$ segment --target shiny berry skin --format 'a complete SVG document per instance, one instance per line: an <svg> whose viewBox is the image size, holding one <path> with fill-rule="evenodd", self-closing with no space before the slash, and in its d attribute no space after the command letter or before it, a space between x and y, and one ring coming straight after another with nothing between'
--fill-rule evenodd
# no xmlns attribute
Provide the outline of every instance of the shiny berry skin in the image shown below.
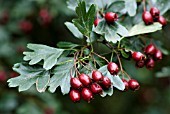
<svg viewBox="0 0 170 114"><path fill-rule="evenodd" d="M105 15L105 20L110 23L115 22L117 19L118 21L118 15L115 13L111 12L107 12Z"/></svg>
<svg viewBox="0 0 170 114"><path fill-rule="evenodd" d="M150 12L146 11L144 11L142 15L142 18L146 25L152 24L153 22L153 18Z"/></svg>
<svg viewBox="0 0 170 114"><path fill-rule="evenodd" d="M70 82L71 86L75 89L81 89L79 88L83 87L83 85L79 79L80 78L71 78Z"/></svg>
<svg viewBox="0 0 170 114"><path fill-rule="evenodd" d="M168 23L167 22L166 20L163 16L159 16L158 21L158 22L164 26Z"/></svg>
<svg viewBox="0 0 170 114"><path fill-rule="evenodd" d="M84 86L89 86L91 82L91 80L89 76L85 74L80 74L79 77L80 82L81 81Z"/></svg>
<svg viewBox="0 0 170 114"><path fill-rule="evenodd" d="M127 91L129 89L129 85L127 80L123 79L122 80L125 85L125 87L124 91Z"/></svg>
<svg viewBox="0 0 170 114"><path fill-rule="evenodd" d="M32 23L28 21L21 21L19 25L20 29L25 33L30 33L32 31L33 27Z"/></svg>
<svg viewBox="0 0 170 114"><path fill-rule="evenodd" d="M104 76L103 77L102 86L107 89L111 87L111 81L108 77Z"/></svg>
<svg viewBox="0 0 170 114"><path fill-rule="evenodd" d="M152 44L150 44L146 47L145 52L147 54L153 55L155 53L156 47Z"/></svg>
<svg viewBox="0 0 170 114"><path fill-rule="evenodd" d="M150 10L150 12L153 18L157 20L159 18L160 12L158 8L154 7L153 6Z"/></svg>
<svg viewBox="0 0 170 114"><path fill-rule="evenodd" d="M97 71L93 71L92 73L92 77L94 81L98 82L103 80L103 76L101 72Z"/></svg>
<svg viewBox="0 0 170 114"><path fill-rule="evenodd" d="M154 60L162 60L162 52L161 51L157 49L154 54Z"/></svg>
<svg viewBox="0 0 170 114"><path fill-rule="evenodd" d="M91 88L92 93L97 94L102 93L102 88L99 84L95 83L92 84L90 90Z"/></svg>
<svg viewBox="0 0 170 114"><path fill-rule="evenodd" d="M132 79L130 81L129 79L128 85L129 83L129 88L134 91L138 90L140 87L140 85L136 80Z"/></svg>
<svg viewBox="0 0 170 114"><path fill-rule="evenodd" d="M96 18L96 21L95 19L94 23L95 28L99 23L101 20L102 19Z"/></svg>
<svg viewBox="0 0 170 114"><path fill-rule="evenodd" d="M83 88L81 93L84 100L89 102L87 103L91 103L90 102L93 98L93 93L91 92L92 91L87 88Z"/></svg>
<svg viewBox="0 0 170 114"><path fill-rule="evenodd" d="M134 60L139 61L144 59L146 57L140 52L133 52L132 57Z"/></svg>
<svg viewBox="0 0 170 114"><path fill-rule="evenodd" d="M138 61L136 63L136 67L139 68L143 68L145 65L145 61L143 60Z"/></svg>
<svg viewBox="0 0 170 114"><path fill-rule="evenodd" d="M119 70L118 65L116 63L112 62L110 62L107 67L107 68L110 73L110 74L115 75L117 75Z"/></svg>
<svg viewBox="0 0 170 114"><path fill-rule="evenodd" d="M147 69L152 70L153 69L155 65L155 61L151 58L149 58L146 62L146 68L149 68Z"/></svg>
<svg viewBox="0 0 170 114"><path fill-rule="evenodd" d="M70 99L74 102L79 102L81 98L80 95L79 91L75 90L71 90L70 93Z"/></svg>

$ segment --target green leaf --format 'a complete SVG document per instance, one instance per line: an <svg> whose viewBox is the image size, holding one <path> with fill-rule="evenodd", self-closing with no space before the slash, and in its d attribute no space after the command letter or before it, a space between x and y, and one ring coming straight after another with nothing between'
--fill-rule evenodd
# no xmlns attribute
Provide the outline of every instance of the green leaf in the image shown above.
<svg viewBox="0 0 170 114"><path fill-rule="evenodd" d="M62 87L61 88L61 92L64 94L62 95L67 94L68 94L70 90L70 78L71 80L70 75L70 70L73 66L73 59L72 57L72 61L55 67L54 71L53 69L53 74L54 74L51 79L49 86L50 86L49 89L50 92L54 93L58 86ZM74 69L72 72L72 76L76 75L75 74Z"/></svg>
<svg viewBox="0 0 170 114"><path fill-rule="evenodd" d="M125 14L126 12L125 5L125 1L115 1L111 3L106 12L114 12L122 14Z"/></svg>
<svg viewBox="0 0 170 114"><path fill-rule="evenodd" d="M156 77L161 78L166 77L170 77L170 67L163 67L161 71L156 73Z"/></svg>
<svg viewBox="0 0 170 114"><path fill-rule="evenodd" d="M125 0L125 8L127 11L130 17L131 16L135 16L136 15L137 5L136 0Z"/></svg>
<svg viewBox="0 0 170 114"><path fill-rule="evenodd" d="M86 5L85 1L81 1L83 2L79 2L78 6L76 8L76 12L78 16L78 19L74 19L73 22L74 24L82 34L89 38L90 36L90 34L92 30L94 20L95 12L95 6L96 5L92 4L87 12L86 11Z"/></svg>
<svg viewBox="0 0 170 114"><path fill-rule="evenodd" d="M145 25L144 22L142 22L138 24L134 26L133 26L129 32L129 36L133 36L141 34L150 33L157 31L162 29L162 25L160 23L156 22L150 25Z"/></svg>
<svg viewBox="0 0 170 114"><path fill-rule="evenodd" d="M82 39L83 37L82 33L81 33L73 23L67 22L65 24L67 27L72 33L76 38Z"/></svg>
<svg viewBox="0 0 170 114"><path fill-rule="evenodd" d="M111 42L116 43L116 42L121 40L121 37L125 37L128 36L128 30L123 26L117 22L110 24L109 24L104 20L103 19L95 29L95 31L97 34L104 35L105 39L109 42Z"/></svg>
<svg viewBox="0 0 170 114"><path fill-rule="evenodd" d="M128 54L123 50L121 50L121 55L125 58L129 58L130 55Z"/></svg>
<svg viewBox="0 0 170 114"><path fill-rule="evenodd" d="M104 91L103 90L103 94L100 96L105 97L107 95L111 96L113 93L113 91L112 91L114 86L116 88L119 90L123 91L125 88L125 86L123 82L119 76L115 76L111 75L109 71L107 69L107 65L106 65L101 67L98 69L101 73L102 72L103 75L106 76L111 80L112 84L111 88L112 90Z"/></svg>
<svg viewBox="0 0 170 114"><path fill-rule="evenodd" d="M65 50L61 49L55 48L44 45L38 44L28 44L28 46L27 47L32 50L35 50L32 52L24 52L23 54L25 55L24 58L25 61L30 61L29 64L32 65L36 64L42 60L44 60L43 68L47 70L51 69L55 64L56 66L56 64L58 60L58 59L63 52Z"/></svg>
<svg viewBox="0 0 170 114"><path fill-rule="evenodd" d="M66 42L60 41L62 42L58 42L57 45L59 48L72 48L70 49L80 46L79 44L75 44L71 42Z"/></svg>
<svg viewBox="0 0 170 114"><path fill-rule="evenodd" d="M22 63L18 63L14 65L13 70L19 73L21 75L15 78L12 78L8 80L9 84L9 87L17 87L17 86L19 87L19 91L24 91L29 89L32 85L36 83L36 87L39 92L44 92L46 89L48 85L50 80L50 76L49 71L47 71L39 66L29 66L28 64Z"/></svg>

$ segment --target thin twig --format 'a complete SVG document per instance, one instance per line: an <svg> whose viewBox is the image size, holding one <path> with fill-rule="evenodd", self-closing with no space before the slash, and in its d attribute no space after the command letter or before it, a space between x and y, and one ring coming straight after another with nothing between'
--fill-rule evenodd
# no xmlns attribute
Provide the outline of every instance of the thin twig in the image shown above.
<svg viewBox="0 0 170 114"><path fill-rule="evenodd" d="M78 53L77 51L74 55L74 65L76 72L77 75L77 72L79 76L80 74L80 73L77 68L76 65L77 58L78 54Z"/></svg>
<svg viewBox="0 0 170 114"><path fill-rule="evenodd" d="M98 54L94 52L92 53L94 54L100 58L101 58L107 62L108 64L109 62L105 57L101 56Z"/></svg>
<svg viewBox="0 0 170 114"><path fill-rule="evenodd" d="M87 65L93 70L94 70L92 66L84 61L80 61L83 63Z"/></svg>
<svg viewBox="0 0 170 114"><path fill-rule="evenodd" d="M90 69L86 66L84 65L82 61L80 61L80 64L85 68L90 71Z"/></svg>
<svg viewBox="0 0 170 114"><path fill-rule="evenodd" d="M129 78L130 81L131 78L128 74L128 73L123 70L124 74Z"/></svg>

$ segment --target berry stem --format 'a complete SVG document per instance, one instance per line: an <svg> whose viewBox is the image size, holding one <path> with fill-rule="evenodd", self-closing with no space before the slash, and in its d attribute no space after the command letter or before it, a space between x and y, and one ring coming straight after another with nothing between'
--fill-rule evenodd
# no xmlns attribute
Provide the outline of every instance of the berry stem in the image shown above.
<svg viewBox="0 0 170 114"><path fill-rule="evenodd" d="M120 69L123 75L123 70L121 61L119 56L117 52L115 51L113 52L115 52L119 62Z"/></svg>
<svg viewBox="0 0 170 114"><path fill-rule="evenodd" d="M144 13L146 10L146 0L143 0L143 6L144 4L143 9Z"/></svg>
<svg viewBox="0 0 170 114"><path fill-rule="evenodd" d="M80 61L80 64L85 68L90 71L90 69L84 65L82 61Z"/></svg>
<svg viewBox="0 0 170 114"><path fill-rule="evenodd" d="M149 0L147 1L151 9L153 7L151 1Z"/></svg>
<svg viewBox="0 0 170 114"><path fill-rule="evenodd" d="M84 61L80 61L83 63L87 65L93 70L94 70L92 66Z"/></svg>
<svg viewBox="0 0 170 114"><path fill-rule="evenodd" d="M79 76L80 74L80 73L77 68L76 64L78 63L76 63L77 59L78 53L77 51L74 55L74 67L76 71L76 75L78 73Z"/></svg>
<svg viewBox="0 0 170 114"><path fill-rule="evenodd" d="M94 54L100 58L101 58L107 62L108 64L109 62L105 57L101 56L98 54L94 52L91 52Z"/></svg>
<svg viewBox="0 0 170 114"><path fill-rule="evenodd" d="M129 79L130 81L131 78L128 74L128 73L123 70L123 72Z"/></svg>

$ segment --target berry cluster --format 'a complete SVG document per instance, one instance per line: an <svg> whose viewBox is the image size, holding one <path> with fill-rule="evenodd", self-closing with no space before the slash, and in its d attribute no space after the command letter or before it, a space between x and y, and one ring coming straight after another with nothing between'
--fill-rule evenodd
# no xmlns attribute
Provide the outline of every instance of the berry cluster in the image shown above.
<svg viewBox="0 0 170 114"><path fill-rule="evenodd" d="M153 6L150 10L150 12L149 12L145 10L144 11L142 15L142 18L146 25L152 24L154 22L158 22L163 25L163 26L167 24L166 19L162 16L160 16L160 12L158 8L154 7Z"/></svg>
<svg viewBox="0 0 170 114"><path fill-rule="evenodd" d="M136 62L136 66L137 68L141 68L145 66L146 64L146 68L150 69L150 70L154 68L155 64L155 61L158 61L162 59L162 53L159 49L158 50L154 44L149 44L149 45L143 48L143 50L146 55L146 56L140 52L133 52L132 56L133 58Z"/></svg>
<svg viewBox="0 0 170 114"><path fill-rule="evenodd" d="M140 88L140 84L136 81L137 80L131 79L128 81L124 79L122 79L122 80L125 85L125 90L123 91L127 91L129 88L134 91L138 90Z"/></svg>
<svg viewBox="0 0 170 114"><path fill-rule="evenodd" d="M111 80L107 77L102 75L102 73L96 70L92 72L92 80L89 76L85 74L80 74L78 78L77 77L71 78L70 82L72 89L70 92L70 99L74 102L79 102L81 98L81 96L82 94L82 98L86 101L90 102L93 98L93 94L101 94L104 88L105 89L109 89L111 86ZM81 91L81 95L80 94Z"/></svg>
<svg viewBox="0 0 170 114"><path fill-rule="evenodd" d="M118 20L118 15L116 13L112 12L107 12L104 16L104 17L106 21L106 22L111 23L112 23ZM102 20L97 17L95 21L94 22L94 26L96 27L99 23L99 22Z"/></svg>

